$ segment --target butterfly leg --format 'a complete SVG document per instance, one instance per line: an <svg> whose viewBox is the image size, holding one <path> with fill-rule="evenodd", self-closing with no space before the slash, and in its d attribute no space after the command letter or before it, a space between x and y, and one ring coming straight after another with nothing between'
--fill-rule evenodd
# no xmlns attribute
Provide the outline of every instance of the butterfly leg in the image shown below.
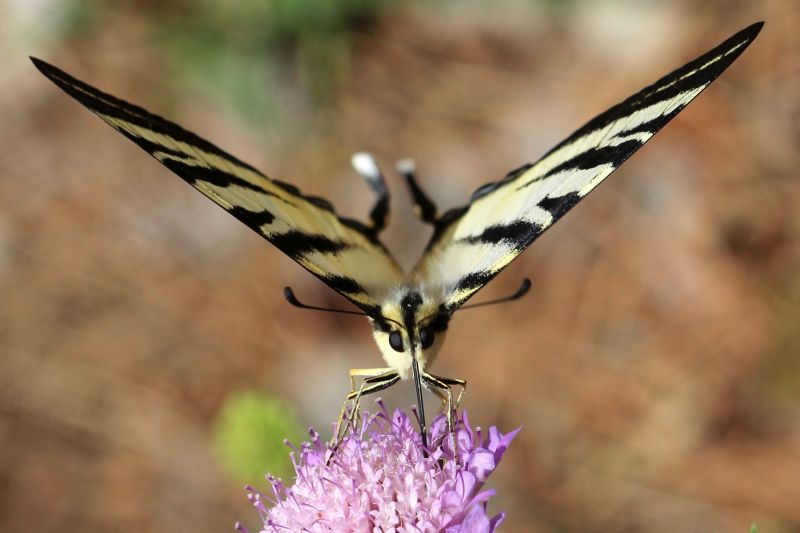
<svg viewBox="0 0 800 533"><path fill-rule="evenodd" d="M441 413L449 413L449 408L452 404L452 393L444 392L449 389L442 389L434 387L430 387L429 389L431 393L435 395L442 402L441 409ZM447 423L448 425L448 433L451 434L453 433L452 425L450 416L448 415Z"/></svg>
<svg viewBox="0 0 800 533"><path fill-rule="evenodd" d="M442 401L442 407L446 411L448 431L451 435L454 453L457 457L457 442L455 434L455 411L460 404L466 385L466 381L454 378L444 378L430 374L426 372L422 374L422 378L428 389ZM456 385L462 387L454 405L452 387Z"/></svg>
<svg viewBox="0 0 800 533"><path fill-rule="evenodd" d="M461 403L464 393L466 389L467 381L462 379L454 378L447 378L439 376L431 375L440 381L450 386L459 386L460 388L459 394L455 402L454 410L457 410Z"/></svg>
<svg viewBox="0 0 800 533"><path fill-rule="evenodd" d="M351 369L350 373L351 385L351 390L345 398L339 414L333 440L330 445L332 449L331 458L334 455L348 429L356 427L357 417L361 397L387 388L395 384L401 378L392 368L377 368L375 369ZM354 386L356 377L365 377L358 389ZM347 414L347 407L352 403L352 410Z"/></svg>

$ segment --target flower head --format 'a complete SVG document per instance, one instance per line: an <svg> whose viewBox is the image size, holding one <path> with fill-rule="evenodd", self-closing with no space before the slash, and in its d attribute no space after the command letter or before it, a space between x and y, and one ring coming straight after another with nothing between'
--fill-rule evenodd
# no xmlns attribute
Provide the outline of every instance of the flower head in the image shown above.
<svg viewBox="0 0 800 533"><path fill-rule="evenodd" d="M306 531L310 532L355 531L492 532L505 516L501 513L488 518L486 510L488 500L495 492L481 488L518 430L502 435L494 426L484 435L480 429L471 429L464 411L456 426L457 454L453 453L452 441L444 416L437 417L429 428L429 439L435 446L427 457L423 452L420 435L407 415L398 409L391 416L379 400L379 411L373 416L366 415L361 431L346 435L334 456L312 429L310 443L304 443L291 454L296 472L295 484L287 487L278 479L268 477L273 489L268 502L260 492L248 486L248 496L258 511L263 524L261 532Z"/></svg>

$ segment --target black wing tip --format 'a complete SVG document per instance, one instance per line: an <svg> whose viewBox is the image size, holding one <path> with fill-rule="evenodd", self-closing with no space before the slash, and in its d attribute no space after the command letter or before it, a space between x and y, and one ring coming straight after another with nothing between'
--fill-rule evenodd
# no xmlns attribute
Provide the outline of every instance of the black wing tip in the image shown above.
<svg viewBox="0 0 800 533"><path fill-rule="evenodd" d="M33 56L29 56L29 58L37 69L43 74L49 78L53 78L56 74L63 74L63 71L52 65L40 59Z"/></svg>
<svg viewBox="0 0 800 533"><path fill-rule="evenodd" d="M763 27L766 21L758 21L748 26L739 32L741 34L748 37L751 40L755 38L759 33Z"/></svg>
<svg viewBox="0 0 800 533"><path fill-rule="evenodd" d="M33 56L29 56L29 58L33 64L40 72L46 76L50 77L50 74L55 67L44 61L40 59Z"/></svg>
<svg viewBox="0 0 800 533"><path fill-rule="evenodd" d="M720 64L723 67L715 70L716 74L710 79L709 83L725 70L749 47L760 32L764 25L764 21L758 21L744 28L729 38L717 47L697 60L710 55L722 53L725 57L721 59Z"/></svg>
<svg viewBox="0 0 800 533"><path fill-rule="evenodd" d="M742 51L755 39L762 29L765 23L764 21L758 21L741 30L728 39L726 42L732 45L735 43L743 42L744 44Z"/></svg>
<svg viewBox="0 0 800 533"><path fill-rule="evenodd" d="M59 68L40 59L32 56L29 57L33 64L44 76L67 92L71 92L68 89L72 86L70 85L79 81L77 80Z"/></svg>

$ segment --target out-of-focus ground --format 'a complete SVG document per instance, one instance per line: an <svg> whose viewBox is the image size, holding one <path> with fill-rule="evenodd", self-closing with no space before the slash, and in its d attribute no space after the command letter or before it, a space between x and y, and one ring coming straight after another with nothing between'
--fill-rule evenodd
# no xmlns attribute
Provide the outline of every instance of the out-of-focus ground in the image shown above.
<svg viewBox="0 0 800 533"><path fill-rule="evenodd" d="M465 402L473 425L524 426L492 481L499 494L490 507L508 513L503 531L743 531L755 521L763 532L800 531L800 131L800 9L790 0L748 2L578 2L560 3L386 2L321 40L312 30L278 38L274 50L255 47L261 23L241 24L245 2L30 2L3 0L0 11L0 531L231 531L233 521L258 522L237 481L224 474L210 443L212 423L225 397L239 390L264 390L294 406L299 420L326 431L348 386L346 369L380 364L367 324L358 318L305 312L288 307L280 293L286 284L309 302L346 307L339 297L58 91L33 68L26 56L37 55L110 92L178 121L275 177L333 200L344 214L365 216L372 198L348 165L350 153L367 148L385 165L393 191L393 224L385 240L411 265L429 232L412 218L401 182L389 171L397 158L413 156L429 193L445 208L463 203L472 189L539 155L589 118L754 21L768 23L751 48L679 117L482 292L477 299L508 293L527 275L535 285L521 302L456 315L435 371L470 380ZM414 397L406 384L387 396L391 405L407 407Z"/></svg>

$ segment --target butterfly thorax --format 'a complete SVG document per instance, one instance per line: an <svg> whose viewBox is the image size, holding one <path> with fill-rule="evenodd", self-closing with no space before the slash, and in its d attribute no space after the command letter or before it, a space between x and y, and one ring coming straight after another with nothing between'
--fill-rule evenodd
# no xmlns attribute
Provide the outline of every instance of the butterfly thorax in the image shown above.
<svg viewBox="0 0 800 533"><path fill-rule="evenodd" d="M380 313L370 317L374 328L374 338L388 366L395 370L402 379L409 379L412 362L415 357L422 372L431 365L443 343L450 316L440 300L427 291L418 287L401 286L389 293L380 306Z"/></svg>

